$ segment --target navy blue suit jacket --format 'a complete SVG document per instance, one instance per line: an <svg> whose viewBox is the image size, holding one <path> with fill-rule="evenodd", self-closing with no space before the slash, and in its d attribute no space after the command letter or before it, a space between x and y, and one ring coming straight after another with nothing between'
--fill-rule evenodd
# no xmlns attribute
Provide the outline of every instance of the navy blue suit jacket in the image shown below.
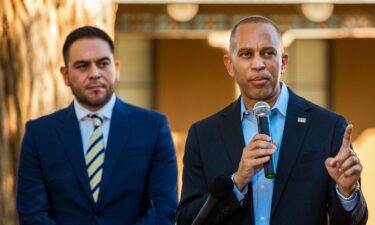
<svg viewBox="0 0 375 225"><path fill-rule="evenodd" d="M132 106L117 99L112 114L105 161L103 167L103 174L98 202L94 203L91 193L85 163L79 124L72 104L67 108L27 123L25 136L22 143L18 175L17 196L17 206L21 225L50 225L54 224L69 225L117 225L140 224L174 224L174 215L177 204L177 169L175 153L171 136L166 117L158 113Z"/></svg>
<svg viewBox="0 0 375 225"><path fill-rule="evenodd" d="M335 183L330 177L326 170L325 163L326 158L336 155L341 145L346 123L343 117L328 111L296 95L289 90L290 95L288 104L285 127L283 135L274 187L271 211L270 225L322 225L327 224L327 214L331 225L365 224L367 219L367 207L361 192L359 192L359 202L352 212L345 212L339 200L335 188ZM230 176L236 171L245 145L240 117L240 100L238 100L221 111L193 125L190 129L186 144L184 159L183 184L181 198L177 211L177 220L179 225L190 225L207 198L208 187L217 176L222 174ZM252 187L251 182L248 186L249 190L241 206L233 193L225 200L216 205L208 216L205 224L249 225L254 224L252 198ZM306 123L298 122L298 117L306 118Z"/></svg>

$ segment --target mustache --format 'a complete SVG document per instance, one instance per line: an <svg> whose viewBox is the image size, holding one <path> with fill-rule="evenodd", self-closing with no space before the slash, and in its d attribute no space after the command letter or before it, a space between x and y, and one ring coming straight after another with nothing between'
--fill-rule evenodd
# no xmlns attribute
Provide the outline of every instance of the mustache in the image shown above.
<svg viewBox="0 0 375 225"><path fill-rule="evenodd" d="M85 88L90 88L101 87L105 87L105 84L101 82L97 81L92 81L85 85Z"/></svg>
<svg viewBox="0 0 375 225"><path fill-rule="evenodd" d="M269 80L271 79L271 75L269 74L261 73L257 73L259 74L253 74L251 75L249 80L259 80L263 79L265 80Z"/></svg>

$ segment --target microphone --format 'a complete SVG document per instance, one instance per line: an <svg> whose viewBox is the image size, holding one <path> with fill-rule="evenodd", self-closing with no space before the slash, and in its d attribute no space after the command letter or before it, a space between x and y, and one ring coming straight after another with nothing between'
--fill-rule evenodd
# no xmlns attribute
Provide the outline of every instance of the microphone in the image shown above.
<svg viewBox="0 0 375 225"><path fill-rule="evenodd" d="M203 206L195 218L192 224L193 225L199 225L203 224L207 216L214 206L215 205L221 200L223 200L232 192L233 188L233 184L232 180L228 177L224 175L219 175L221 176L217 176L211 184L209 188L209 194L207 199Z"/></svg>
<svg viewBox="0 0 375 225"><path fill-rule="evenodd" d="M270 130L270 117L271 111L270 106L265 102L261 101L256 103L253 110L254 114L257 119L258 131L259 134L265 134L271 137L271 144L272 142L272 138ZM274 167L273 158L271 154L270 156L270 160L267 162L263 164L264 171L265 175L266 178L270 179L274 179L276 175L276 173Z"/></svg>

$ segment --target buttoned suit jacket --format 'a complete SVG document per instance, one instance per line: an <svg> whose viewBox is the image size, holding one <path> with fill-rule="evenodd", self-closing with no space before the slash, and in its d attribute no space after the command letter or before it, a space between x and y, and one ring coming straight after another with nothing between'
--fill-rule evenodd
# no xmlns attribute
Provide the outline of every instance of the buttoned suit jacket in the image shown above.
<svg viewBox="0 0 375 225"><path fill-rule="evenodd" d="M359 191L359 202L351 212L344 211L335 189L336 185L327 172L325 165L326 158L336 155L339 151L346 126L346 122L343 117L320 107L300 97L289 90L289 98L285 126L280 149L277 171L277 175L274 182L270 220L270 225L321 225L328 224L327 214L331 225L365 224L367 220L367 208L363 195ZM187 138L184 158L183 181L181 199L177 211L177 220L179 225L190 225L207 198L208 194L208 187L217 176L224 175L231 176L237 170L243 149L245 145L242 131L240 103L239 99L221 111L207 118L192 125ZM208 215L205 224L224 224L249 225L254 224L253 207L252 184L250 183L242 205L238 201L232 192L225 200L219 201ZM305 122L300 118L305 118Z"/></svg>
<svg viewBox="0 0 375 225"><path fill-rule="evenodd" d="M177 170L175 153L171 136L166 117L158 113L132 106L116 99L110 122L110 126L103 167L103 174L97 203L94 202L91 192L84 157L84 153L78 120L73 105L47 116L26 123L26 131L21 148L17 188L17 207L21 225L45 225L49 224L74 225L95 225L160 224L174 224L174 216L177 205Z"/></svg>

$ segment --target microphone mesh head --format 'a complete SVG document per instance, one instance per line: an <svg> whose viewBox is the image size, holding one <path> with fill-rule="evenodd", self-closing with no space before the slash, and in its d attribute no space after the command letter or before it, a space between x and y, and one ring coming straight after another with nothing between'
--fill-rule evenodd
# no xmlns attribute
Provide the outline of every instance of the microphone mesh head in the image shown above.
<svg viewBox="0 0 375 225"><path fill-rule="evenodd" d="M209 187L209 193L215 198L219 200L224 200L233 190L233 183L231 179L228 176L222 175L216 177Z"/></svg>
<svg viewBox="0 0 375 225"><path fill-rule="evenodd" d="M265 102L261 101L257 102L254 106L254 110L253 108L254 114L257 118L260 116L269 116L271 112L271 110L269 104Z"/></svg>

